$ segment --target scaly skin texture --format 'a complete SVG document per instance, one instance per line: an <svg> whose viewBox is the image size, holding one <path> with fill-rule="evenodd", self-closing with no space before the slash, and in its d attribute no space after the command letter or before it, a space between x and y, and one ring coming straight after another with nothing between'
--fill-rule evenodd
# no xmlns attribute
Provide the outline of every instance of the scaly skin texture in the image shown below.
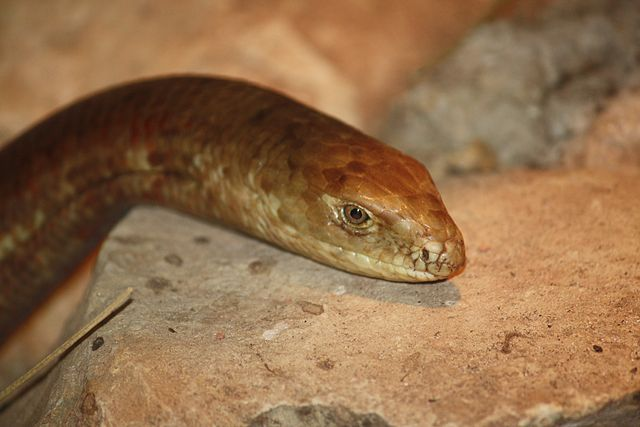
<svg viewBox="0 0 640 427"><path fill-rule="evenodd" d="M242 82L204 77L186 76L142 81L103 91L59 111L19 136L0 152L0 341L5 337L102 240L115 222L135 203L158 204L220 222L320 262L355 273L389 280L418 282L443 279L460 272L465 262L463 237L446 210L427 170L418 162L340 122L277 93ZM355 206L368 219L362 224L353 224L348 215Z"/></svg>

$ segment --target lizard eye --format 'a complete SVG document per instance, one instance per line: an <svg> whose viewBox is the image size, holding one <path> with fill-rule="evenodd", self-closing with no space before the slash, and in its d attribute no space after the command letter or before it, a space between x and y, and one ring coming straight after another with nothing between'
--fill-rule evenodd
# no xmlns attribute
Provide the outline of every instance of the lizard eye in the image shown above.
<svg viewBox="0 0 640 427"><path fill-rule="evenodd" d="M364 209L356 205L349 204L344 206L342 210L342 214L344 221L351 225L360 226L368 226L367 222L371 219Z"/></svg>

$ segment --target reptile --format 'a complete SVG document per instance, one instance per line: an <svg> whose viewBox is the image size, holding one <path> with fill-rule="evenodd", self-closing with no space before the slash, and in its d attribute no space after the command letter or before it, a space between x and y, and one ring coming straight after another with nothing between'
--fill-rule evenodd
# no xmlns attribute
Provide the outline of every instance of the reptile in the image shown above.
<svg viewBox="0 0 640 427"><path fill-rule="evenodd" d="M466 261L462 234L448 213L430 174L421 163L341 122L277 92L244 81L193 75L140 80L103 90L60 109L16 137L0 151L0 342L39 305L105 237L111 228L134 204L160 205L223 224L308 258L349 272L391 281L422 282L446 279L461 272Z"/></svg>

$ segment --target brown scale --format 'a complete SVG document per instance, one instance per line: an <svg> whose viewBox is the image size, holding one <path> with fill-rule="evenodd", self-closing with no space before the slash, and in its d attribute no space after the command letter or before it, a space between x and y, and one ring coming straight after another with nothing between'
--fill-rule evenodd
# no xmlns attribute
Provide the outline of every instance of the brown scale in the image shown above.
<svg viewBox="0 0 640 427"><path fill-rule="evenodd" d="M9 143L0 153L0 342L93 250L130 207L138 203L155 203L220 222L324 263L353 272L391 280L421 281L443 279L447 276L417 278L384 265L368 266L337 255L342 250L368 255L382 253L390 260L393 254L430 239L448 243L451 275L459 272L464 264L464 248L461 234L450 218L426 169L416 161L334 119L279 94L244 82L192 76L141 81L97 93L51 115ZM350 224L335 225L342 206L353 203L374 215L368 243L356 236L360 233L349 233ZM391 231L392 225L401 219L411 222L410 232ZM257 215L269 226L267 231L258 226Z"/></svg>

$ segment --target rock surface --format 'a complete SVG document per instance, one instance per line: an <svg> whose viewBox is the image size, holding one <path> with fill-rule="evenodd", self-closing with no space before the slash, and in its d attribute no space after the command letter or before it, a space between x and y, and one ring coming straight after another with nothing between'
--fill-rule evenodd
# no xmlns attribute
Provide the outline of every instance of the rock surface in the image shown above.
<svg viewBox="0 0 640 427"><path fill-rule="evenodd" d="M316 404L325 409L300 409L301 413L373 417L381 425L570 425L584 425L613 416L613 425L629 425L640 420L640 388L640 205L639 172L574 171L522 172L448 182L443 195L466 237L469 263L465 272L450 282L422 285L390 283L359 277L328 268L232 232L160 209L137 208L115 229L101 251L94 284L72 330L127 286L136 287L132 303L74 349L49 375L0 415L0 424L23 425L70 422L85 425L245 425L268 416L283 404L298 408Z"/></svg>
<svg viewBox="0 0 640 427"><path fill-rule="evenodd" d="M640 90L636 89L623 92L614 98L596 118L590 126L589 132L574 139L568 145L564 160L567 165L574 167L584 167L595 169L619 170L621 168L640 169L640 112Z"/></svg>

